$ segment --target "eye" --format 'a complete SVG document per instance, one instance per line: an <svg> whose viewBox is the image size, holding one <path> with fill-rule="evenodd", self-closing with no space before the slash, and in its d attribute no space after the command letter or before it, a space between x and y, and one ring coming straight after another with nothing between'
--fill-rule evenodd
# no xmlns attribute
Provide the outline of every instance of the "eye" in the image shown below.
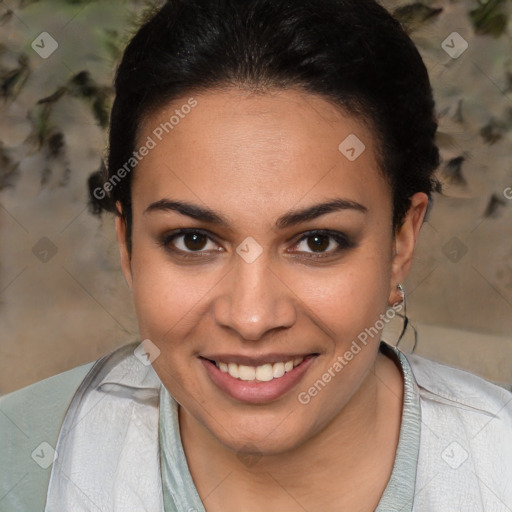
<svg viewBox="0 0 512 512"><path fill-rule="evenodd" d="M324 257L339 253L343 250L349 248L356 246L344 233L335 231L323 230L318 230L305 233L299 240L293 249L298 249L298 252L304 252L313 256L311 257Z"/></svg>
<svg viewBox="0 0 512 512"><path fill-rule="evenodd" d="M219 250L218 246L208 234L200 230L190 229L181 229L172 233L165 235L161 241L161 244L168 249L176 253L184 253L185 258L190 255L194 258L196 252L199 257L199 255L206 252Z"/></svg>

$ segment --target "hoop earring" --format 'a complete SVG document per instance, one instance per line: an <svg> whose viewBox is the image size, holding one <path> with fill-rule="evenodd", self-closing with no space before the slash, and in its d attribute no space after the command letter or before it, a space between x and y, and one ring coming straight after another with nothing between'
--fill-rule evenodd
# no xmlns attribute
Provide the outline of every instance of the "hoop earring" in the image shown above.
<svg viewBox="0 0 512 512"><path fill-rule="evenodd" d="M414 344L411 352L414 352L417 346L417 331L413 324L409 322L409 320L407 316L405 291L401 283L397 284L397 288L400 292L402 296L403 314L399 313L398 312L398 316L402 317L403 321L403 325L402 330L398 339L396 343L396 347L398 348L398 346L409 325L413 329L414 335Z"/></svg>

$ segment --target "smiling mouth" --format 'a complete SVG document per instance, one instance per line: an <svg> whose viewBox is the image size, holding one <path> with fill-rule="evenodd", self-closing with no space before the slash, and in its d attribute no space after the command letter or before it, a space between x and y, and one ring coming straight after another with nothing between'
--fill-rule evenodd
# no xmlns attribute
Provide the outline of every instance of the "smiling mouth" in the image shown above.
<svg viewBox="0 0 512 512"><path fill-rule="evenodd" d="M275 363L267 363L257 366L251 366L234 363L230 363L203 358L216 366L221 372L226 373L237 380L252 382L269 382L281 378L308 359L317 354L313 354L309 356L293 358L289 360Z"/></svg>

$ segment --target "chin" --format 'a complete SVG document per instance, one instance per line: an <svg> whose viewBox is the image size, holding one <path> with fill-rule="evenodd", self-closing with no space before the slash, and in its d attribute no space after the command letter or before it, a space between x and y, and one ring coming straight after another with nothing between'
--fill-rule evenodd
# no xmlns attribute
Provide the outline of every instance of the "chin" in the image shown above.
<svg viewBox="0 0 512 512"><path fill-rule="evenodd" d="M255 456L270 456L282 454L294 450L315 434L309 430L309 426L301 418L300 420L292 413L281 417L259 418L256 422L252 416L244 420L240 418L236 421L232 420L221 424L217 423L214 430L209 429L211 434L224 446L240 455Z"/></svg>

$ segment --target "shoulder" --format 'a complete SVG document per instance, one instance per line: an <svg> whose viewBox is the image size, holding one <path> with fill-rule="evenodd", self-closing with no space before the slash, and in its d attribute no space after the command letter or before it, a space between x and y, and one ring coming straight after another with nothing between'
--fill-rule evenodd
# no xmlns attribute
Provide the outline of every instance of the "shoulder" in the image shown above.
<svg viewBox="0 0 512 512"><path fill-rule="evenodd" d="M68 405L73 393L91 368L94 363L89 363L56 375L16 391L0 397L0 410L12 420L20 430L28 430L35 425L32 421L36 418L44 420L45 416L49 416Z"/></svg>
<svg viewBox="0 0 512 512"><path fill-rule="evenodd" d="M498 415L509 422L512 422L512 406L506 408L506 404L512 404L512 391L500 386L470 372L453 367L413 354L406 354L407 358L418 386L423 400L431 400L443 405L459 408L466 408L475 412L490 413L494 415Z"/></svg>
<svg viewBox="0 0 512 512"><path fill-rule="evenodd" d="M33 510L40 509L46 495L46 490L54 457L54 449L63 419L74 394L92 367L94 363L89 363L41 381L0 398L0 458L3 470L0 475L0 511L15 510Z"/></svg>
<svg viewBox="0 0 512 512"><path fill-rule="evenodd" d="M52 376L22 388L16 391L7 394L0 397L0 404L10 403L21 399L25 399L36 394L45 393L52 390L57 390L67 383L78 383L80 380L80 376L84 376L94 364L94 361L86 364L78 366L72 369Z"/></svg>
<svg viewBox="0 0 512 512"><path fill-rule="evenodd" d="M503 510L503 504L512 502L512 396L512 392L472 373L452 367L415 355L406 355L418 390L421 414L421 427L416 486L423 491L416 493L414 510L472 510L480 512L491 510Z"/></svg>

